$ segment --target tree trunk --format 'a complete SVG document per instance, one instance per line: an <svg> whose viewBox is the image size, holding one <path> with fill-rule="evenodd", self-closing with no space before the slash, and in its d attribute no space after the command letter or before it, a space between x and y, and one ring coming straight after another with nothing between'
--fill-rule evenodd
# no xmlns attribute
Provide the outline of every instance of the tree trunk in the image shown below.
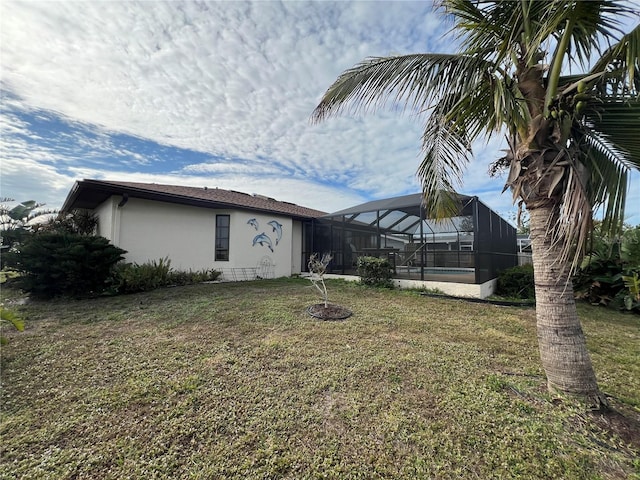
<svg viewBox="0 0 640 480"><path fill-rule="evenodd" d="M560 252L562 245L553 242L547 228L557 223L558 207L550 202L546 205L530 209L530 234L533 258L536 300L537 334L542 365L546 373L549 390L570 395L586 402L591 408L600 409L608 407L606 400L599 390L575 304L573 288L570 278L570 264L560 261Z"/></svg>

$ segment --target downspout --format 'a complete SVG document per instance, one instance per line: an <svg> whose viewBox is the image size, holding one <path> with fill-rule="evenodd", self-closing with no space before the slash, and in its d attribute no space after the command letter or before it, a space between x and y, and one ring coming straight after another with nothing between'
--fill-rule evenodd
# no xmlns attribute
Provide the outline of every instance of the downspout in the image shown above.
<svg viewBox="0 0 640 480"><path fill-rule="evenodd" d="M121 208L125 206L129 199L129 197L127 193L123 193L121 201L118 204L118 208Z"/></svg>

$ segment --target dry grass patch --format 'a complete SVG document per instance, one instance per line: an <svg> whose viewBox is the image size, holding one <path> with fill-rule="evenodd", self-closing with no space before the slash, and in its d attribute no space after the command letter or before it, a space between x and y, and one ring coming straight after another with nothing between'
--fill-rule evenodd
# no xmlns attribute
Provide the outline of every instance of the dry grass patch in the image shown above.
<svg viewBox="0 0 640 480"><path fill-rule="evenodd" d="M638 473L638 448L605 431L595 420L565 405L555 405L545 393L538 358L533 311L421 297L414 292L372 290L341 282L329 282L330 300L355 312L346 322L322 322L307 316L306 307L318 300L307 281L290 279L233 284L212 284L164 289L144 294L79 301L34 302L18 308L28 321L25 334L11 334L11 342L2 352L3 406L1 472L5 478L573 478L631 478ZM636 318L608 313L604 319L585 308L585 328L604 390L613 396L614 404L637 418L640 386L638 364L631 359L639 339Z"/></svg>

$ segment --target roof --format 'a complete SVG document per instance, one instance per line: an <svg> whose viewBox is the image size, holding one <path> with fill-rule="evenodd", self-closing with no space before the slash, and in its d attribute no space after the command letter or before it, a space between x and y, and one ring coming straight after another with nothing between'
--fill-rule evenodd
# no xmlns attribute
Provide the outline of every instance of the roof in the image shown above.
<svg viewBox="0 0 640 480"><path fill-rule="evenodd" d="M409 234L414 235L420 232L440 233L447 232L460 232L469 231L469 227L464 224L464 217L471 214L470 201L478 201L476 197L472 197L460 194L456 194L460 207L459 215L451 218L438 221L427 218L423 206L423 194L418 193L372 201L323 216L321 220L336 221L346 224L351 228L369 230L373 228L378 232Z"/></svg>
<svg viewBox="0 0 640 480"><path fill-rule="evenodd" d="M125 198L137 198L207 208L235 208L280 214L303 219L314 218L326 215L326 213L287 202L279 201L265 196L215 188L165 185L150 183L122 182L85 179L76 182L67 197L60 211L65 212L75 209L94 209L109 198L115 195Z"/></svg>
<svg viewBox="0 0 640 480"><path fill-rule="evenodd" d="M419 193L371 201L336 212L326 215L329 216L350 215L359 213L379 211L380 210L398 210L403 211L419 209L422 205L423 201L423 195ZM472 197L460 194L456 194L460 203L465 204L474 197Z"/></svg>

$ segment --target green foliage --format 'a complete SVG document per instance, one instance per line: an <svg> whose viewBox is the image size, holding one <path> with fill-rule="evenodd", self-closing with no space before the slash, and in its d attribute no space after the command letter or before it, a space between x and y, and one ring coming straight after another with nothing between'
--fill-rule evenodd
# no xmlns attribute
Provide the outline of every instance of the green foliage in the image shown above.
<svg viewBox="0 0 640 480"><path fill-rule="evenodd" d="M6 259L9 253L17 251L20 245L28 240L31 236L35 235L31 231L25 228L12 228L14 229L4 230L0 233L1 244L0 263L0 269L4 269L6 266Z"/></svg>
<svg viewBox="0 0 640 480"><path fill-rule="evenodd" d="M168 284L169 273L171 268L169 258L164 258L157 261L146 262L142 264L132 263L122 263L117 265L113 271L113 284L117 293L129 293L152 290L164 285Z"/></svg>
<svg viewBox="0 0 640 480"><path fill-rule="evenodd" d="M48 297L60 295L83 296L101 294L104 290L113 266L123 258L125 251L112 245L105 238L53 232L46 232L31 236L17 251L9 252L5 259L8 266L24 274L15 280L20 287L36 296Z"/></svg>
<svg viewBox="0 0 640 480"><path fill-rule="evenodd" d="M634 266L640 268L640 224L632 228L626 228L622 235L620 248L621 260L631 266Z"/></svg>
<svg viewBox="0 0 640 480"><path fill-rule="evenodd" d="M24 321L14 312L7 309L2 305L0 303L0 327L4 328L5 325L9 325L13 326L16 330L20 331L24 331ZM5 336L0 334L0 344L4 345L8 343L8 341Z"/></svg>
<svg viewBox="0 0 640 480"><path fill-rule="evenodd" d="M591 239L592 247L574 278L576 297L593 304L640 313L640 301L635 297L636 279L640 273L640 226L632 227L626 227L621 237L612 239L602 234L597 224Z"/></svg>
<svg viewBox="0 0 640 480"><path fill-rule="evenodd" d="M126 294L153 290L162 287L172 285L185 285L215 280L219 277L220 272L213 270L185 271L173 270L170 265L171 263L169 257L159 259L140 264L134 263L121 263L115 266L111 280L112 290L115 293Z"/></svg>
<svg viewBox="0 0 640 480"><path fill-rule="evenodd" d="M82 235L93 235L98 225L98 217L90 211L81 209L74 209L73 211L59 215L40 227L37 231L54 231L70 233Z"/></svg>
<svg viewBox="0 0 640 480"><path fill-rule="evenodd" d="M496 294L506 297L522 299L535 299L535 294L534 271L532 265L523 265L507 269L501 272L498 278Z"/></svg>
<svg viewBox="0 0 640 480"><path fill-rule="evenodd" d="M365 285L388 288L392 288L393 286L392 278L393 274L393 270L390 262L386 259L368 256L358 257L357 264L357 268L358 274L361 278L361 282Z"/></svg>
<svg viewBox="0 0 640 480"><path fill-rule="evenodd" d="M624 305L627 310L631 311L635 311L640 314L640 278L638 273L634 272L632 276L622 276L625 286L628 290L628 294L624 295Z"/></svg>

